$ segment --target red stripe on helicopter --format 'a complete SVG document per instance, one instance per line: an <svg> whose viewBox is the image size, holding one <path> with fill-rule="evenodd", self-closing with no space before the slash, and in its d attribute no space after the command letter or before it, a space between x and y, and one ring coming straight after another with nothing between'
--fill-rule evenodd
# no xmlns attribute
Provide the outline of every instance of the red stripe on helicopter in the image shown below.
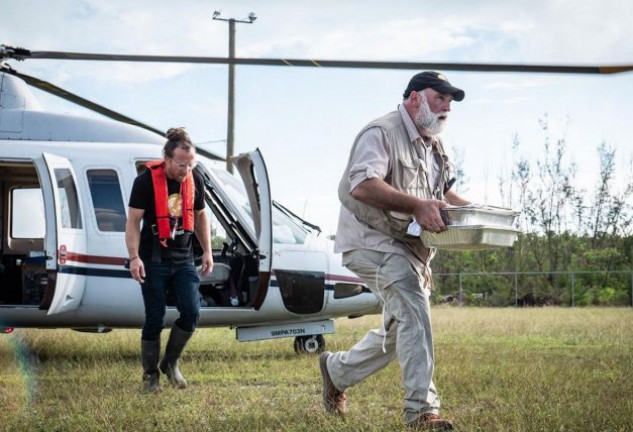
<svg viewBox="0 0 633 432"><path fill-rule="evenodd" d="M116 257L102 256L88 255L71 252L66 252L66 260L70 261L81 262L89 264L121 265L119 266L123 266L125 264L126 258Z"/></svg>

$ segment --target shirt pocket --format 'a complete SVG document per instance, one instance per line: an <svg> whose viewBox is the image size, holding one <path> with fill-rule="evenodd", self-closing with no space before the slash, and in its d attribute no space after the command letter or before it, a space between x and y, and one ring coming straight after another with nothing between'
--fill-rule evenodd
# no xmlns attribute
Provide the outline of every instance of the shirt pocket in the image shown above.
<svg viewBox="0 0 633 432"><path fill-rule="evenodd" d="M413 195L420 196L418 190L425 188L426 177L425 166L423 161L417 158L412 160L403 160L400 164L400 168L399 183L405 193Z"/></svg>

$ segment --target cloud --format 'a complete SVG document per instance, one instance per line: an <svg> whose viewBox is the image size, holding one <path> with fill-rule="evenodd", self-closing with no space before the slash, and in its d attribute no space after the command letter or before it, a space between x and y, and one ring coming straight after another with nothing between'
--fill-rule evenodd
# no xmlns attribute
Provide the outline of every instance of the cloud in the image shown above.
<svg viewBox="0 0 633 432"><path fill-rule="evenodd" d="M404 1L385 9L383 2L373 0L343 3L327 0L312 8L288 0L266 4L246 1L238 6L227 1L210 4L201 0L175 3L165 0L111 1L79 0L58 0L54 6L43 0L23 0L3 9L0 26L0 43L20 45L30 49L131 54L226 56L228 48L228 27L226 23L211 20L213 9L223 9L223 16L243 18L253 9L260 17L253 25L237 25L236 44L238 56L259 57L432 61L595 64L631 61L624 46L633 46L633 29L625 18L633 15L633 3L616 0L537 0L524 4L505 4L489 0L476 2L460 0L435 4L429 12L420 1ZM85 69L92 79L99 75L103 81L129 83L164 79L187 73L191 67L186 65L133 65L110 62L108 75Z"/></svg>
<svg viewBox="0 0 633 432"><path fill-rule="evenodd" d="M322 0L318 2L235 0L134 0L19 0L3 0L0 16L0 44L16 45L35 50L225 57L228 52L228 24L211 19L213 9L221 9L224 17L244 18L253 10L259 17L255 23L236 25L236 54L241 57L304 58L492 63L571 64L625 63L631 61L633 3L620 0L532 0L528 2L400 0L388 3L383 0ZM327 233L335 232L338 207L336 186L354 136L366 122L396 106L410 71L355 71L238 67L236 150L249 150L257 146L264 150L275 197L293 210L322 225ZM450 80L467 91L466 101L455 105L445 142L464 148L469 194L478 200L499 204L497 170L517 134L527 151L538 154L543 138L536 119L547 111L552 117L552 138L558 138L558 119L569 114L575 121L570 125L569 148L584 169L582 178L594 179L595 147L604 138L621 146L623 158L627 158L631 134L629 101L621 96L632 91L631 74L603 77L544 74L450 72ZM212 141L226 137L226 66L32 60L9 63L18 70L51 82L132 117L164 129L172 125L185 125L198 141ZM223 153L223 142L208 144L210 150ZM285 128L270 128L283 118ZM586 90L599 87L599 94Z"/></svg>
<svg viewBox="0 0 633 432"><path fill-rule="evenodd" d="M422 18L390 20L370 26L352 23L341 28L329 29L325 32L307 24L308 30L292 35L284 34L275 36L271 39L249 44L244 50L247 56L290 55L301 57L332 59L386 59L420 60L426 56L438 56L444 51L467 46L473 44L473 40L447 24L438 25L429 19ZM428 33L421 31L428 28Z"/></svg>
<svg viewBox="0 0 633 432"><path fill-rule="evenodd" d="M630 61L629 52L622 48L633 45L633 29L625 18L633 15L633 3L614 0L536 0L522 3L513 2L499 7L496 11L484 2L474 7L482 24L489 25L498 22L495 33L499 38L498 46L513 47L514 49L506 52L506 62L522 61L526 63L555 62L562 64L596 64L602 62L611 62Z"/></svg>
<svg viewBox="0 0 633 432"><path fill-rule="evenodd" d="M487 90L513 92L520 92L537 88L545 88L554 85L554 81L549 78L526 78L522 79L496 81L490 81L482 86Z"/></svg>
<svg viewBox="0 0 633 432"><path fill-rule="evenodd" d="M512 105L524 103L524 102L534 100L534 97L524 96L519 96L515 97L478 98L470 102L473 104L482 104L480 105L489 104Z"/></svg>

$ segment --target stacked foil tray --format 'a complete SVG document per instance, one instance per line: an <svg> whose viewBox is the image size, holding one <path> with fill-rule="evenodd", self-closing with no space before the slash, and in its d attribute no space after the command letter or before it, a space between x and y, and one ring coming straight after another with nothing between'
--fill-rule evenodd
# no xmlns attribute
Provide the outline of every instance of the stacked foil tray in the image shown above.
<svg viewBox="0 0 633 432"><path fill-rule="evenodd" d="M441 210L442 217L448 229L441 233L434 233L423 230L420 236L425 246L443 249L470 250L476 250L505 247L511 247L517 239L519 231L513 227L519 212L504 208L472 204L465 206L451 207Z"/></svg>

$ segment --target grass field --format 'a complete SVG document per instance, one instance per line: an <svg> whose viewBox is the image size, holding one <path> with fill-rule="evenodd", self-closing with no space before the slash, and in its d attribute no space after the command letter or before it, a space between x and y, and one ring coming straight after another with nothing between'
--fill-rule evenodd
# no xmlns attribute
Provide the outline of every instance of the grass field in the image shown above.
<svg viewBox="0 0 633 432"><path fill-rule="evenodd" d="M151 396L140 392L139 330L116 330L107 334L87 334L64 330L17 329L13 334L0 336L0 431L403 431L401 417L403 392L397 362L348 391L349 414L343 419L324 414L321 403L321 385L316 356L294 354L291 338L239 344L230 329L202 329L196 333L180 365L191 386L183 391L164 386L164 391ZM433 310L436 358L435 380L443 402L442 415L453 420L458 431L633 431L633 310L629 308L583 308L491 309L438 307ZM337 334L326 336L328 350L346 350L369 329L378 325L378 315L352 320L337 320Z"/></svg>

